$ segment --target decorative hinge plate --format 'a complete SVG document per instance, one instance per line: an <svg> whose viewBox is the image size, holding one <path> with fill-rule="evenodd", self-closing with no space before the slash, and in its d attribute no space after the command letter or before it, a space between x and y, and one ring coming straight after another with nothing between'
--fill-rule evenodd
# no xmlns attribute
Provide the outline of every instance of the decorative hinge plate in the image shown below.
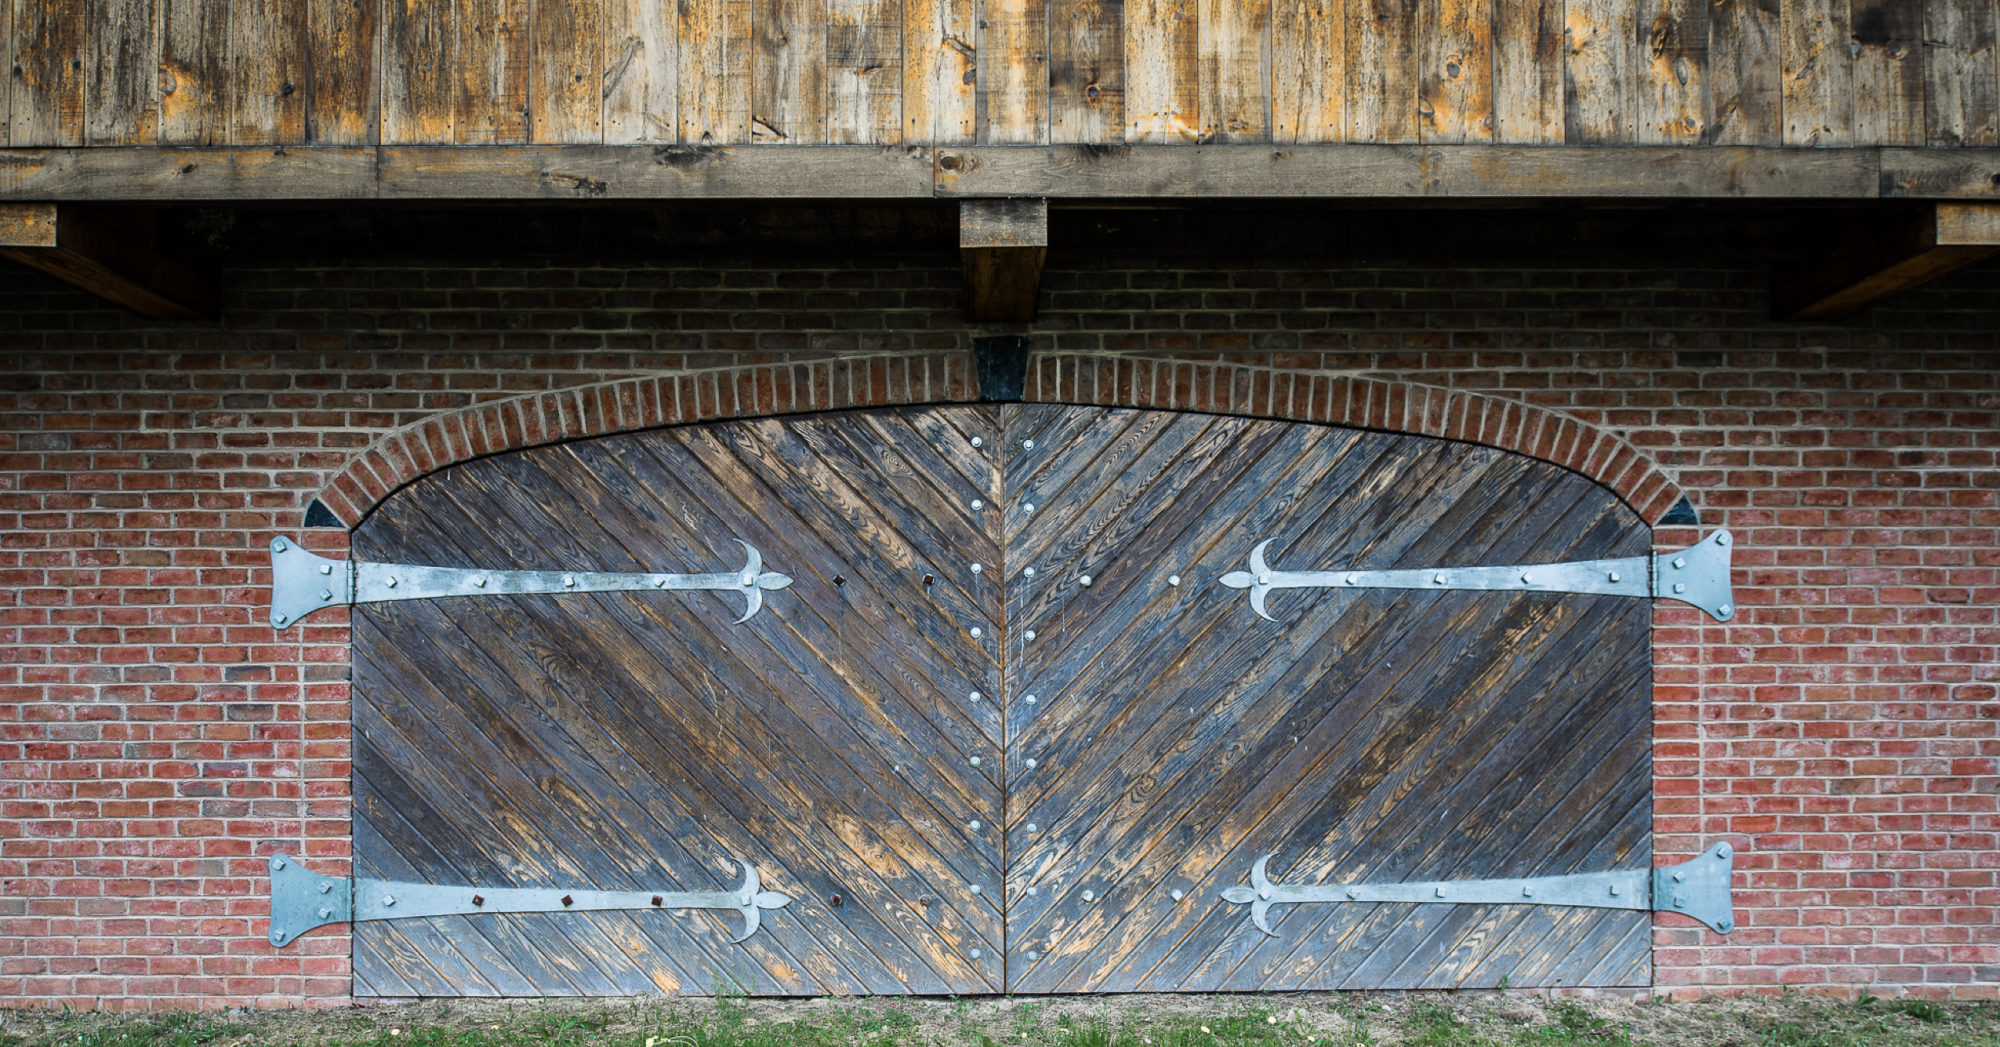
<svg viewBox="0 0 2000 1047"><path fill-rule="evenodd" d="M313 554L283 537L271 542L273 575L270 617L274 626L285 628L316 610L327 606L459 596L513 595L662 590L698 590L740 592L746 596L746 610L736 622L746 621L761 609L763 591L783 589L793 583L787 575L764 571L760 551L739 539L749 558L743 568L737 572L700 574L531 571L495 571L333 560Z"/></svg>
<svg viewBox="0 0 2000 1047"><path fill-rule="evenodd" d="M1269 907L1276 904L1321 903L1524 904L1679 912L1692 917L1720 933L1728 933L1734 927L1731 891L1732 847L1725 842L1686 863L1649 870L1628 870L1530 878L1383 884L1285 885L1269 880L1266 870L1271 854L1259 859L1251 871L1251 884L1222 890L1221 897L1235 904L1251 904L1253 923L1267 935L1278 936L1268 923Z"/></svg>
<svg viewBox="0 0 2000 1047"><path fill-rule="evenodd" d="M756 867L739 859L745 879L735 891L673 892L569 890L554 888L481 888L359 878L322 877L308 872L288 855L276 855L270 861L272 893L269 941L282 947L314 927L334 922L383 920L491 913L548 913L615 910L700 909L735 910L744 917L744 929L731 943L741 943L757 931L761 924L760 910L782 908L792 900L785 893L763 890Z"/></svg>
<svg viewBox="0 0 2000 1047"><path fill-rule="evenodd" d="M1274 621L1266 608L1266 596L1273 590L1293 588L1371 588L1500 591L1536 591L1636 597L1662 597L1688 603L1724 622L1733 617L1734 609L1730 575L1732 536L1724 529L1681 552L1624 558L1531 565L1372 570L1278 571L1265 562L1264 552L1275 540L1260 542L1250 553L1250 571L1229 572L1219 580L1227 587L1249 590L1252 607L1258 615Z"/></svg>

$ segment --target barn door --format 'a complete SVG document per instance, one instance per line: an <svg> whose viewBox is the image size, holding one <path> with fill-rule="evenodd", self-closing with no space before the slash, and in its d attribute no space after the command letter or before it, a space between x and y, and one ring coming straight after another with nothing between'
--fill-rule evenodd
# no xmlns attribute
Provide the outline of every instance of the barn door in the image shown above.
<svg viewBox="0 0 2000 1047"><path fill-rule="evenodd" d="M1268 538L1270 560L1300 569L1530 564L1646 553L1648 530L1608 492L1574 474L1518 455L1443 440L1198 415L1037 405L1005 409L1009 990L1019 992L1299 989L1517 985L1641 985L1649 983L1649 913L1508 905L1290 905L1273 909L1274 938L1221 898L1268 852L1270 877L1294 884L1476 879L1650 867L1650 609L1646 600L1534 593L1290 590L1270 596L1271 622L1255 615L1243 591L1216 584Z"/></svg>
<svg viewBox="0 0 2000 1047"><path fill-rule="evenodd" d="M794 900L738 945L736 916L699 911L460 915L356 924L357 995L520 995L743 991L787 994L992 992L1004 987L1000 837L1001 703L968 696L999 693L1003 630L998 572L969 573L966 563L1000 564L999 548L967 498L997 499L997 467L968 438L995 435L993 409L943 408L721 423L613 437L488 458L439 473L388 500L354 535L356 558L457 568L700 572L734 570L751 544L794 585L744 623L742 594L668 591L368 603L356 612L355 753L357 875L396 881L501 887L708 891L735 887L744 860Z"/></svg>

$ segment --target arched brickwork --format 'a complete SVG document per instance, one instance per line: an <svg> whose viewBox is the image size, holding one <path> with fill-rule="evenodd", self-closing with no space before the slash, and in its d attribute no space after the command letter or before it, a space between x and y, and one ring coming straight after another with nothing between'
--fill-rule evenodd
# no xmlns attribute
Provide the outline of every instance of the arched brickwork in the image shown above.
<svg viewBox="0 0 2000 1047"><path fill-rule="evenodd" d="M627 431L723 418L975 400L977 388L971 356L963 352L823 361L808 364L768 363L712 372L634 378L486 403L438 415L385 435L353 458L317 497L350 528L397 489L432 471L488 454ZM1545 460L1590 477L1615 492L1651 525L1678 503L1682 493L1650 457L1611 432L1518 400L1414 384L1288 368L1270 362L1068 355L1034 355L1024 398L1034 401L1180 410L1295 420L1435 436L1491 446Z"/></svg>

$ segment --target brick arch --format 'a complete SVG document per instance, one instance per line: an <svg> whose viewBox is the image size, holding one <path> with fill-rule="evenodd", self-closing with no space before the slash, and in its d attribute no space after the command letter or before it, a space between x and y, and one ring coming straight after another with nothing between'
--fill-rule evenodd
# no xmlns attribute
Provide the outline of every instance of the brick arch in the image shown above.
<svg viewBox="0 0 2000 1047"><path fill-rule="evenodd" d="M703 372L637 377L480 404L436 415L384 435L353 458L317 496L348 528L356 525L393 492L430 472L490 454L621 432L729 418L875 407L976 401L979 393L969 352L852 358L801 364L774 362ZM1657 524L1683 494L1652 459L1615 433L1522 401L1397 381L1343 375L1236 359L1198 361L1049 353L1032 356L1024 398L1029 401L1179 410L1323 423L1457 439L1528 455L1585 475L1613 491L1649 524Z"/></svg>

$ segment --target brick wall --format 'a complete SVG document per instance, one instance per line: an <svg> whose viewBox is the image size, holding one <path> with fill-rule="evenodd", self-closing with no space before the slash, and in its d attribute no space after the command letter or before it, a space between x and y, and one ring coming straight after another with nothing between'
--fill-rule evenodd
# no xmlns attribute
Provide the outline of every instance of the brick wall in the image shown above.
<svg viewBox="0 0 2000 1047"><path fill-rule="evenodd" d="M781 387L743 376L778 362L801 365L779 408L949 398L964 392L947 367L908 363L966 347L952 263L813 268L744 262L728 268L318 266L230 272L224 323L149 327L34 273L0 273L0 999L129 1007L322 1004L345 1000L347 938L329 927L282 951L263 941L261 856L284 849L333 870L347 857L347 635L336 614L279 635L260 622L269 537L299 532L306 503L372 443L442 413L567 388L584 392L620 378L679 375L687 418L765 409ZM1665 859L1726 838L1738 843L1738 930L1726 939L1664 921L1656 933L1659 983L1689 991L1798 986L1992 997L2000 975L1996 757L2000 447L2000 265L1975 268L1844 327L1794 328L1764 322L1761 271L1415 265L1327 270L1238 259L1069 258L1055 256L1035 345L1074 361L1116 353L1127 368L1208 364L1209 405L1247 411L1229 392L1310 372L1480 393L1542 407L1636 445L1699 507L1703 524L1736 530L1740 617L1725 627L1667 603L1657 609L1657 848ZM1691 542L1694 528L1666 528L1662 548ZM344 532L328 528L308 543L338 551Z"/></svg>

